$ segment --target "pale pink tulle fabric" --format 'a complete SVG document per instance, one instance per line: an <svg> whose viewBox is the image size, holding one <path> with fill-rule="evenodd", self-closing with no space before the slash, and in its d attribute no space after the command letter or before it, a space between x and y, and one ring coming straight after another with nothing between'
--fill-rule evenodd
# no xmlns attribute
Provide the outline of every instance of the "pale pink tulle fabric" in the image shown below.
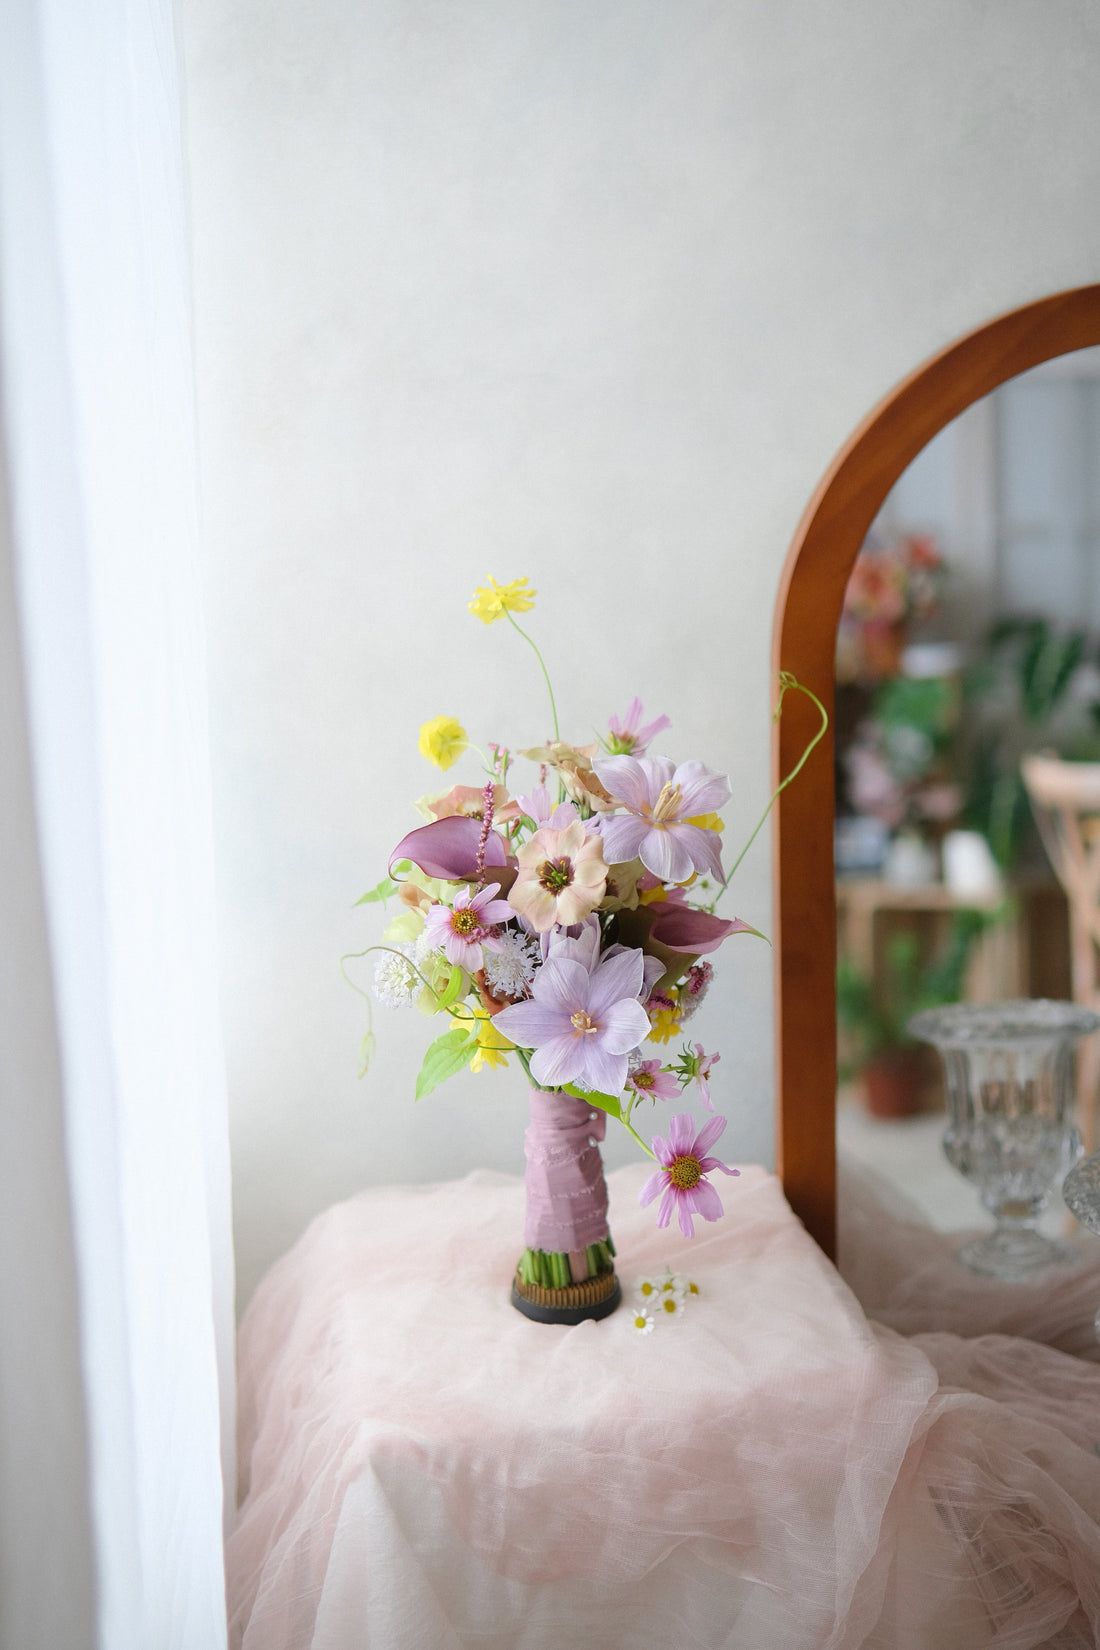
<svg viewBox="0 0 1100 1650"><path fill-rule="evenodd" d="M241 1332L241 1514L229 1548L231 1645L252 1650L795 1650L1025 1650L1041 1644L1083 1650L1100 1640L1100 1376L1097 1365L1004 1333L903 1335L874 1324L788 1211L775 1178L751 1167L724 1193L728 1216L688 1244L635 1205L644 1166L611 1175L611 1222L625 1284L670 1262L701 1285L686 1319L637 1336L628 1311L569 1330L527 1323L507 1301L523 1223L523 1182L483 1172L441 1187L370 1191L325 1213L263 1281ZM1095 1266L1085 1322L1100 1297L1100 1266Z"/></svg>

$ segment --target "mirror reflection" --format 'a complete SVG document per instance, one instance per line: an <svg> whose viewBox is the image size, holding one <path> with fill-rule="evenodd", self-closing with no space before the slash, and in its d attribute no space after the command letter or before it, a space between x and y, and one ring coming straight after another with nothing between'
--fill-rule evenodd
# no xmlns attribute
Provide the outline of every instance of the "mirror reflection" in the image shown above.
<svg viewBox="0 0 1100 1650"><path fill-rule="evenodd" d="M942 1143L948 1127L942 1057L906 1030L913 1016L953 1005L1043 999L1095 1004L1100 901L1100 349L1057 358L1005 385L940 433L903 475L879 514L853 572L838 633L836 665L836 859L838 907L838 1148L841 1166L841 1223L881 1203L940 1233L986 1234L993 1225L979 1179L949 1162ZM1099 1034L1083 1039L1074 1081L1076 1122L1088 1150L1095 1149ZM1055 1243L1073 1229L1058 1188L1080 1145L1067 1134L1034 1227Z"/></svg>

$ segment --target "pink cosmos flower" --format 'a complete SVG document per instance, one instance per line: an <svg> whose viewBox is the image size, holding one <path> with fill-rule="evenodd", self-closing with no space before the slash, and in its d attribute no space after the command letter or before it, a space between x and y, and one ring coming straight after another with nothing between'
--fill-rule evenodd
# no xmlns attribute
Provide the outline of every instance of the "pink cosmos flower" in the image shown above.
<svg viewBox="0 0 1100 1650"><path fill-rule="evenodd" d="M582 962L561 955L545 962L534 978L531 1000L505 1008L494 1018L494 1027L522 1048L532 1048L531 1073L537 1083L550 1088L576 1082L602 1093L618 1096L627 1084L628 1055L648 1033L648 1019L637 997L643 985L643 960L641 951L625 950L600 962L590 973Z"/></svg>
<svg viewBox="0 0 1100 1650"><path fill-rule="evenodd" d="M630 1071L627 1080L627 1087L636 1091L639 1095L653 1099L668 1099L677 1098L679 1094L679 1085L674 1074L663 1070L659 1060L654 1059L641 1062Z"/></svg>
<svg viewBox="0 0 1100 1650"><path fill-rule="evenodd" d="M474 894L468 886L461 889L456 896L453 908L441 903L432 904L426 915L424 931L434 945L442 948L448 960L472 973L484 967L483 949L500 950L500 942L495 932L496 925L509 921L513 914L507 902L493 898L499 891L499 884L493 883Z"/></svg>
<svg viewBox="0 0 1100 1650"><path fill-rule="evenodd" d="M706 1154L727 1126L726 1117L716 1116L708 1120L696 1134L690 1114L677 1114L671 1118L668 1139L653 1137L652 1146L661 1167L646 1181L639 1195L640 1205L646 1206L664 1192L658 1215L658 1227L669 1226L673 1209L677 1209L680 1228L687 1238L694 1237L693 1215L697 1214L710 1223L723 1215L723 1206L715 1189L704 1177L716 1169L728 1175L738 1175L739 1171Z"/></svg>
<svg viewBox="0 0 1100 1650"><path fill-rule="evenodd" d="M687 823L690 819L716 810L729 800L731 790L728 778L693 760L675 767L668 758L619 755L597 760L594 765L599 780L628 813L602 816L599 821L607 861L618 864L639 857L643 865L663 882L684 883L694 871L708 872L721 882L720 839L716 831Z"/></svg>
<svg viewBox="0 0 1100 1650"><path fill-rule="evenodd" d="M670 718L664 713L645 726L640 726L644 708L639 698L633 697L622 720L615 715L609 716L609 726L612 736L608 743L612 754L627 754L637 756L644 754L650 741L659 733L671 726Z"/></svg>
<svg viewBox="0 0 1100 1650"><path fill-rule="evenodd" d="M607 871L601 838L597 835L586 835L584 824L577 819L562 831L543 826L517 851L518 875L508 897L513 910L526 917L538 933L557 925L570 926L584 920L598 906L606 891Z"/></svg>
<svg viewBox="0 0 1100 1650"><path fill-rule="evenodd" d="M694 1055L685 1044L680 1059L675 1069L686 1082L694 1082L707 1109L713 1113L714 1109L710 1094L708 1078L713 1068L722 1057L717 1053L710 1055L706 1054L701 1044L696 1042Z"/></svg>

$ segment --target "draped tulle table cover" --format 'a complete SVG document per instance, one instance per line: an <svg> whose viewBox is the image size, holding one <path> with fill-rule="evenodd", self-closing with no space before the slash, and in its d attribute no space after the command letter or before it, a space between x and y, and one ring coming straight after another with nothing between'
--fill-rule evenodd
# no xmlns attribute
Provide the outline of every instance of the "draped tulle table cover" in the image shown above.
<svg viewBox="0 0 1100 1650"><path fill-rule="evenodd" d="M623 1287L668 1265L690 1274L701 1290L683 1317L639 1336L629 1310L572 1328L532 1324L511 1309L507 1292L523 1222L523 1182L483 1171L444 1186L372 1190L324 1213L262 1283L243 1322L240 1345L242 1506L228 1554L232 1646L255 1650L742 1650L1025 1650L1038 1645L1084 1650L1100 1641L1100 1367L1062 1349L1026 1344L1014 1333L904 1335L874 1322L793 1217L773 1176L750 1167L726 1191L727 1216L688 1244L636 1206L644 1165L608 1176Z"/></svg>

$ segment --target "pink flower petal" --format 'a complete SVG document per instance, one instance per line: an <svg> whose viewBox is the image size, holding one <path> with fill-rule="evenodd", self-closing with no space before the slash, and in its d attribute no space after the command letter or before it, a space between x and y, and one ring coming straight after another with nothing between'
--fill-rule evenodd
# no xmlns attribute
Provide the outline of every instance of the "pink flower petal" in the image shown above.
<svg viewBox="0 0 1100 1650"><path fill-rule="evenodd" d="M543 1044L535 1051L531 1059L531 1071L537 1082L547 1087L554 1087L572 1082L584 1075L584 1040L571 1032Z"/></svg>
<svg viewBox="0 0 1100 1650"><path fill-rule="evenodd" d="M723 919L680 903L664 902L659 905L651 927L652 939L669 949L696 955L703 955L715 951L730 933L748 931L749 925L740 919Z"/></svg>
<svg viewBox="0 0 1100 1650"><path fill-rule="evenodd" d="M410 832L400 841L391 854L389 864L391 874L395 863L408 858L427 875L448 880L456 880L476 875L477 857L482 828L480 821L462 816L452 816L433 821ZM484 862L488 865L505 865L507 858L504 843L496 832L490 830L485 849Z"/></svg>
<svg viewBox="0 0 1100 1650"><path fill-rule="evenodd" d="M524 1048L536 1048L569 1030L568 1018L559 1008L532 998L506 1007L493 1016L493 1024L513 1042Z"/></svg>
<svg viewBox="0 0 1100 1650"><path fill-rule="evenodd" d="M594 1037L580 1037L576 1040L582 1047L583 1065L581 1075L583 1081L598 1092L618 1096L624 1090L628 1066L626 1053L617 1054L608 1048L605 1040Z"/></svg>
<svg viewBox="0 0 1100 1650"><path fill-rule="evenodd" d="M652 795L650 788L652 781L643 764L643 760L627 755L619 755L596 759L592 764L597 777L612 797L634 811L640 812L654 800L660 789L660 784ZM673 767L669 764L670 773Z"/></svg>
<svg viewBox="0 0 1100 1650"><path fill-rule="evenodd" d="M696 1143L693 1119L689 1114L674 1114L669 1122L669 1133L668 1138L673 1156L684 1155L694 1155ZM720 1120L725 1127L725 1118Z"/></svg>
<svg viewBox="0 0 1100 1650"><path fill-rule="evenodd" d="M608 1010L615 1004L625 1000L637 999L643 983L643 954L640 949L627 949L603 960L588 979L585 1004L594 1019L601 1021Z"/></svg>
<svg viewBox="0 0 1100 1650"><path fill-rule="evenodd" d="M626 1055L646 1038L650 1029L649 1019L638 1000L617 1002L599 1016L602 1033L599 1039L601 1046L614 1055Z"/></svg>
<svg viewBox="0 0 1100 1650"><path fill-rule="evenodd" d="M690 1191L695 1210L707 1221L713 1221L721 1218L724 1212L722 1202L715 1188L706 1179L701 1179Z"/></svg>
<svg viewBox="0 0 1100 1650"><path fill-rule="evenodd" d="M684 882L691 876L694 866L690 851L680 839L680 833L685 827L674 826L665 828L650 827L637 848L637 854L643 865L663 882Z"/></svg>
<svg viewBox="0 0 1100 1650"><path fill-rule="evenodd" d="M645 1208L657 1198L668 1183L667 1175L659 1169L649 1177L644 1184L639 1194L639 1204Z"/></svg>
<svg viewBox="0 0 1100 1650"><path fill-rule="evenodd" d="M625 864L637 857L640 845L649 832L650 826L646 820L634 814L618 815L602 815L600 822L600 833L604 846L604 857L608 864Z"/></svg>
<svg viewBox="0 0 1100 1650"><path fill-rule="evenodd" d="M698 815L720 810L731 798L731 788L728 776L708 769L702 762L691 760L676 767L674 782L680 786L682 798L681 818L685 819Z"/></svg>
<svg viewBox="0 0 1100 1650"><path fill-rule="evenodd" d="M690 1154L697 1158L706 1153L722 1134L727 1126L727 1118L721 1115L715 1115L706 1121L700 1129L690 1149Z"/></svg>
<svg viewBox="0 0 1100 1650"><path fill-rule="evenodd" d="M684 822L672 827L678 841L690 855L694 869L702 874L710 874L719 882L723 882L724 874L721 862L721 839L715 831Z"/></svg>

